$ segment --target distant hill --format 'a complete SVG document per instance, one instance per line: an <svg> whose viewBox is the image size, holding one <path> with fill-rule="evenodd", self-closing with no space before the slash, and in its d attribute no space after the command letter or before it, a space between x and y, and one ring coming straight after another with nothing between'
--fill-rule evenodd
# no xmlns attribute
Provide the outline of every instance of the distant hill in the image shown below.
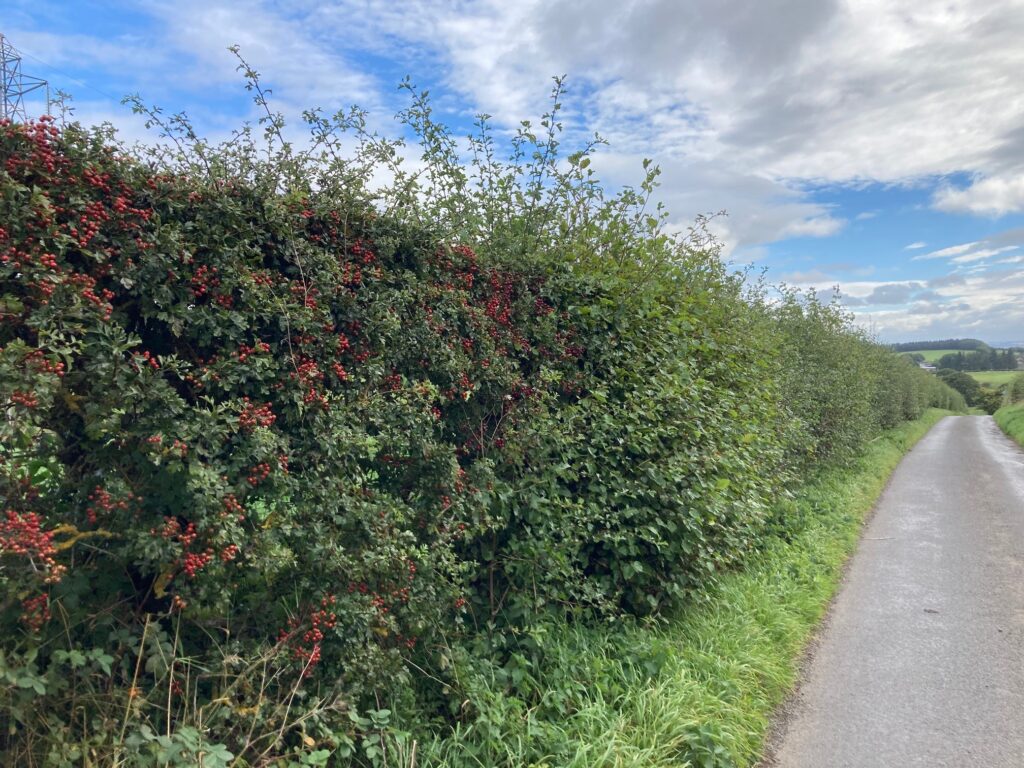
<svg viewBox="0 0 1024 768"><path fill-rule="evenodd" d="M978 339L944 339L901 343L890 345L893 350L920 364L929 364L941 369L978 372L989 371L1012 372L1024 367L1024 344L1006 344L990 345Z"/></svg>
<svg viewBox="0 0 1024 768"><path fill-rule="evenodd" d="M968 339L951 339L898 343L890 346L895 352L911 352L929 350L964 351L986 349L991 348L987 343L977 339L966 338Z"/></svg>

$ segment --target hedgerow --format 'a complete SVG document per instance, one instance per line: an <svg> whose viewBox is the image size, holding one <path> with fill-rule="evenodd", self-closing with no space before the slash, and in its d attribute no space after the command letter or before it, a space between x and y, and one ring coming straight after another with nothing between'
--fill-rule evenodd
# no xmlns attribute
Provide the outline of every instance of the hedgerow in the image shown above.
<svg viewBox="0 0 1024 768"><path fill-rule="evenodd" d="M387 764L408 759L417 739L493 716L472 694L475 658L504 670L510 692L529 674L524 639L552 615L577 619L662 613L702 594L721 572L737 566L780 521L772 502L813 465L852 455L879 429L917 416L926 405L961 406L947 387L867 340L837 308L787 292L779 302L749 292L742 275L730 274L699 227L684 238L666 234L661 210L648 211L658 172L650 167L643 185L607 199L587 165L596 142L559 162L558 88L541 137L523 125L508 163L497 162L485 121L472 143L477 162L462 165L455 142L418 95L403 119L422 137L425 173L402 172L397 147L368 134L358 111L328 119L310 112L311 149L298 151L285 141L280 117L267 111L265 156L247 130L221 148L207 146L180 118L160 120L172 144L129 152L105 133L46 121L0 125L0 481L4 518L0 523L0 715L3 756L20 764L241 765ZM368 181L383 164L395 179L388 191L375 194ZM357 138L354 158L338 151L344 134ZM245 67L259 104L267 106L254 72Z"/></svg>

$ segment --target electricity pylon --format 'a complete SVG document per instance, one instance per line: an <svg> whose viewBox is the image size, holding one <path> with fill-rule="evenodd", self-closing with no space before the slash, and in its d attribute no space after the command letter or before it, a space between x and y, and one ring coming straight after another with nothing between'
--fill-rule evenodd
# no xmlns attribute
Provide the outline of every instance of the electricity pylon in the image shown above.
<svg viewBox="0 0 1024 768"><path fill-rule="evenodd" d="M46 104L46 111L49 115L50 105L49 83L45 80L26 75L21 70L21 56L4 35L0 32L0 119L19 120L24 121L28 120L25 104L25 95L41 89L45 90Z"/></svg>

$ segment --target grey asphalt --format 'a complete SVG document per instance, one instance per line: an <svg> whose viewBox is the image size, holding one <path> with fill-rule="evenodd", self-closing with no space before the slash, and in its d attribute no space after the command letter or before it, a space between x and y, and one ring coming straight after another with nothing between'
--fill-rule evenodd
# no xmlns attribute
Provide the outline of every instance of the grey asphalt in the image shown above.
<svg viewBox="0 0 1024 768"><path fill-rule="evenodd" d="M764 766L776 768L902 768L912 766L972 768L1024 768L1024 452L1000 432L991 417L961 416L944 418L903 460L880 499L829 614L809 652L800 686L780 713Z"/></svg>

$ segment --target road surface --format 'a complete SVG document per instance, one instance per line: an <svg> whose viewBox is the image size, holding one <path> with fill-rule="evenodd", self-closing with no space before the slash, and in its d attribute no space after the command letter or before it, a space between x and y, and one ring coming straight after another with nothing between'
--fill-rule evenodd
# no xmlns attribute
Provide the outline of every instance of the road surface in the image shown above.
<svg viewBox="0 0 1024 768"><path fill-rule="evenodd" d="M775 768L906 768L912 766L971 768L1024 768L1024 452L1001 433L991 417L961 416L945 418L903 459L878 504L827 619L812 646L799 687L781 713L763 766Z"/></svg>

